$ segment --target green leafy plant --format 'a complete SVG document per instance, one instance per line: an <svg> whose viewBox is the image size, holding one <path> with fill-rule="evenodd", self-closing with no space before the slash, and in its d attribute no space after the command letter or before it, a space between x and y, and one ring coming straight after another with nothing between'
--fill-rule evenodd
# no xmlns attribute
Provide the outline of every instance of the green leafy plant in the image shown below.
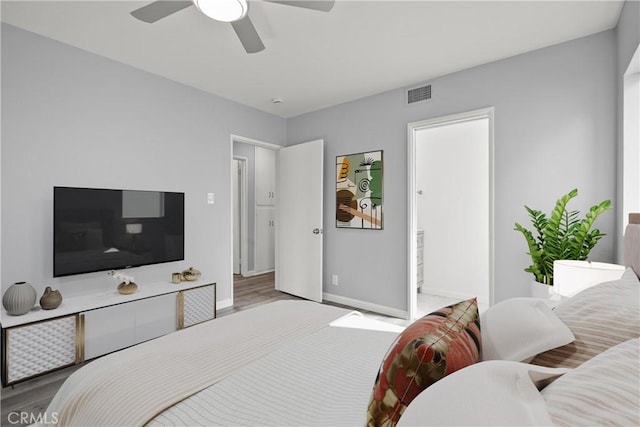
<svg viewBox="0 0 640 427"><path fill-rule="evenodd" d="M567 211L567 203L578 195L578 190L574 189L558 199L549 217L542 212L525 206L531 220L535 233L525 228L516 221L514 229L522 233L527 243L532 264L524 270L533 274L536 281L553 286L553 261L558 260L586 260L591 250L604 235L599 229L592 229L594 222L600 214L612 208L610 200L606 200L590 208L583 219L579 219L580 211Z"/></svg>

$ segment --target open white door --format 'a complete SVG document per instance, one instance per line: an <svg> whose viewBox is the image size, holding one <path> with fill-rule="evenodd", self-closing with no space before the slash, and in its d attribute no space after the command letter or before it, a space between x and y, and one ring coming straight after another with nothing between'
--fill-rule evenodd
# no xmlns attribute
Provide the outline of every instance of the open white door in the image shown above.
<svg viewBox="0 0 640 427"><path fill-rule="evenodd" d="M277 159L277 194L278 200L276 222L276 266L275 285L277 290L318 302L322 301L323 196L323 140L318 140L279 149Z"/></svg>

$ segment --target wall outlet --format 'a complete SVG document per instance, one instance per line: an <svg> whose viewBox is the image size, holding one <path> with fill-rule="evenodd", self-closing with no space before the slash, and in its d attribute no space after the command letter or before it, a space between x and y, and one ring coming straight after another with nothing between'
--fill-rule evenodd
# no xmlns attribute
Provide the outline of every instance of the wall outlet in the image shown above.
<svg viewBox="0 0 640 427"><path fill-rule="evenodd" d="M207 203L210 204L214 204L215 202L214 193L207 193Z"/></svg>
<svg viewBox="0 0 640 427"><path fill-rule="evenodd" d="M335 274L333 275L332 276L332 285L337 286L339 285L338 277L339 276Z"/></svg>

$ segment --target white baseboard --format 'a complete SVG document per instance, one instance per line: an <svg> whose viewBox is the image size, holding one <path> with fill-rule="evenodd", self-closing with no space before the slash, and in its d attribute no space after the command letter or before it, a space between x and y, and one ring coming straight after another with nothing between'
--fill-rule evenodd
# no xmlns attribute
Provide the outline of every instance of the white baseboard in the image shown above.
<svg viewBox="0 0 640 427"><path fill-rule="evenodd" d="M323 300L356 308L403 319L408 319L408 312L394 308L363 301L329 293L323 292Z"/></svg>
<svg viewBox="0 0 640 427"><path fill-rule="evenodd" d="M273 269L269 270L259 271L251 270L242 275L244 277L250 277L254 276L268 273L276 271Z"/></svg>
<svg viewBox="0 0 640 427"><path fill-rule="evenodd" d="M233 300L229 298L229 299L222 300L220 301L216 301L216 309L223 309L229 307L231 307L233 304Z"/></svg>
<svg viewBox="0 0 640 427"><path fill-rule="evenodd" d="M434 288L427 288L422 285L421 293L424 293L443 297L452 298L458 298L461 300L466 300L470 298L470 295L466 293L462 293L440 289ZM478 303L488 305L488 299L478 297Z"/></svg>

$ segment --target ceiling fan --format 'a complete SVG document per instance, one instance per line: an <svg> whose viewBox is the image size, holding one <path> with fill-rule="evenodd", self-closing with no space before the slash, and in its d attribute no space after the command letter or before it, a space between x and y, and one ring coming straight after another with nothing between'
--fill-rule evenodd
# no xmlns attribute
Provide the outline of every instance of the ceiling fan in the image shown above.
<svg viewBox="0 0 640 427"><path fill-rule="evenodd" d="M202 13L216 20L230 23L247 53L254 53L262 51L265 47L248 15L248 0L194 0L174 1L158 0L131 12L132 16L144 22L153 23L159 20L190 6L194 6ZM334 4L334 0L261 0L269 2L327 12L331 10Z"/></svg>

